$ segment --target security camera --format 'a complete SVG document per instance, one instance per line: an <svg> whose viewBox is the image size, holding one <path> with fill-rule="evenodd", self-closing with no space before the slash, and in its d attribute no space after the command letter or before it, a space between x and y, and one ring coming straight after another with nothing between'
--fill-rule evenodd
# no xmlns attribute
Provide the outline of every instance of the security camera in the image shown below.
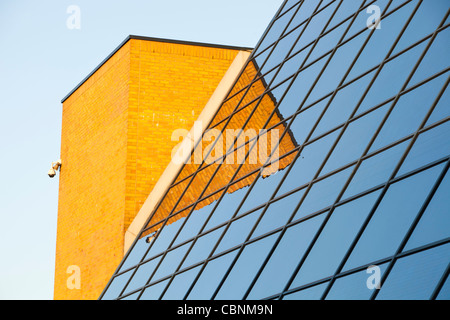
<svg viewBox="0 0 450 320"><path fill-rule="evenodd" d="M51 178L55 177L56 173L56 172L53 168L49 170L48 173L49 177Z"/></svg>
<svg viewBox="0 0 450 320"><path fill-rule="evenodd" d="M61 160L57 160L59 161L52 162L51 167L51 168L48 172L49 177L52 178L56 176L56 171L61 169L60 168L62 163Z"/></svg>

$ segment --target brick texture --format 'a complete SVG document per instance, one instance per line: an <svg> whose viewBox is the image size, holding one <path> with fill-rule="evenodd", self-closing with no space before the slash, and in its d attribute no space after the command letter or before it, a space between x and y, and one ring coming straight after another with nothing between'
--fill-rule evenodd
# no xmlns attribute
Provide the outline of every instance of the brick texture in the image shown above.
<svg viewBox="0 0 450 320"><path fill-rule="evenodd" d="M172 150L179 142L170 140L174 129L190 129L237 54L239 50L136 39L130 39L63 103L61 153L62 165L60 179L54 293L54 299L97 299L123 257L124 233L146 199L170 160ZM71 275L67 273L68 266L77 265L81 271L81 289L68 289L67 281Z"/></svg>

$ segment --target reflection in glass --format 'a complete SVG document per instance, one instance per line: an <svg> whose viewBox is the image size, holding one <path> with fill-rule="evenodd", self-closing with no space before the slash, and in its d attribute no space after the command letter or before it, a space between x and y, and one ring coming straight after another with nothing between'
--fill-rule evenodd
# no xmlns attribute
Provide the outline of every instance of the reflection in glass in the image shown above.
<svg viewBox="0 0 450 320"><path fill-rule="evenodd" d="M363 271L357 272L352 274L337 278L335 282L328 293L325 299L328 300L369 300L371 297L375 289L371 289L367 286L367 282L372 273L367 273L368 269L364 269ZM382 277L386 269L387 264L376 265L380 268L380 277Z"/></svg>
<svg viewBox="0 0 450 320"><path fill-rule="evenodd" d="M102 300L112 300L118 298L123 288L129 279L132 274L134 270L131 270L127 272L114 278L106 291L102 297Z"/></svg>
<svg viewBox="0 0 450 320"><path fill-rule="evenodd" d="M345 266L344 270L351 269L393 255L398 248L405 235L442 170L442 164L391 185L378 207L370 222L366 228L349 258Z"/></svg>
<svg viewBox="0 0 450 320"><path fill-rule="evenodd" d="M285 296L283 296L283 300L319 300L328 284L327 282L318 285L301 290Z"/></svg>
<svg viewBox="0 0 450 320"><path fill-rule="evenodd" d="M278 245L255 284L250 293L247 299L261 299L282 292L295 269L302 258L307 248L317 231L325 216L324 214L293 226L287 229Z"/></svg>
<svg viewBox="0 0 450 320"><path fill-rule="evenodd" d="M276 240L277 234L273 235L250 244L245 247L218 293L215 299L218 300L241 299L248 288L257 271L266 257L270 249Z"/></svg>
<svg viewBox="0 0 450 320"><path fill-rule="evenodd" d="M448 171L436 192L427 207L424 213L404 249L405 251L424 245L450 237L450 203L449 199L450 191L450 171Z"/></svg>
<svg viewBox="0 0 450 320"><path fill-rule="evenodd" d="M450 244L446 244L399 259L395 264L387 279L383 284L379 293L376 300L425 300L430 299L435 288L447 267L450 262Z"/></svg>
<svg viewBox="0 0 450 320"><path fill-rule="evenodd" d="M333 275L341 262L350 245L353 241L378 197L380 193L380 190L346 204L340 206L335 209L298 273L292 283L292 287L296 287L319 280L326 277Z"/></svg>

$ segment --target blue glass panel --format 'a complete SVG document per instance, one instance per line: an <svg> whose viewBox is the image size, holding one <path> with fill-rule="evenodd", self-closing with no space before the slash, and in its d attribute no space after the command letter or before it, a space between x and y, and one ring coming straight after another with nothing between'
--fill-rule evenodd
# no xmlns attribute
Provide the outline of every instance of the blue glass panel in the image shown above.
<svg viewBox="0 0 450 320"><path fill-rule="evenodd" d="M305 110L301 113L297 115L290 128L293 135L298 144L302 145L306 140L317 121L319 117L322 113L330 98L327 98L318 103L311 107Z"/></svg>
<svg viewBox="0 0 450 320"><path fill-rule="evenodd" d="M337 1L336 1L324 9L320 12L313 16L302 35L302 36L296 44L292 52L296 52L317 39L324 30L326 24L330 18L337 5Z"/></svg>
<svg viewBox="0 0 450 320"><path fill-rule="evenodd" d="M371 152L413 133L418 130L424 118L428 112L435 98L441 89L448 75L441 75L441 76L401 96L377 137L371 148Z"/></svg>
<svg viewBox="0 0 450 320"><path fill-rule="evenodd" d="M368 21L372 22L371 16L373 15L373 12L367 12L368 4L369 3L365 3L366 9L361 10L357 16L357 17L353 23L351 28L347 34L346 39L347 39L363 30L366 38L371 30L367 29ZM384 12L388 5L390 1L388 0L378 0L370 5L375 5L379 7L382 13ZM393 4L390 9L395 6Z"/></svg>
<svg viewBox="0 0 450 320"><path fill-rule="evenodd" d="M171 251L167 253L162 262L158 268L151 281L155 281L164 277L176 271L179 264L186 253L191 243L188 243Z"/></svg>
<svg viewBox="0 0 450 320"><path fill-rule="evenodd" d="M215 253L219 253L240 244L245 241L251 229L252 229L262 210L260 209L239 219L232 222L225 235L220 242L219 246L216 248Z"/></svg>
<svg viewBox="0 0 450 320"><path fill-rule="evenodd" d="M344 270L346 270L376 261L383 258L393 255L398 248L405 235L420 209L434 184L442 170L442 166L437 166L391 185L363 233L346 264Z"/></svg>
<svg viewBox="0 0 450 320"><path fill-rule="evenodd" d="M435 31L439 25L449 7L447 0L436 0L432 1L422 1L418 10L402 36L402 37L395 49L394 54L397 53Z"/></svg>
<svg viewBox="0 0 450 320"><path fill-rule="evenodd" d="M314 137L324 133L346 122L350 117L356 106L374 75L374 71L338 91L328 108L326 112L323 116L312 137Z"/></svg>
<svg viewBox="0 0 450 320"><path fill-rule="evenodd" d="M340 7L339 8L337 12L331 21L329 25L329 29L348 18L354 15L360 7L363 1L359 0L355 0L353 1L341 1ZM349 19L348 22L350 21Z"/></svg>
<svg viewBox="0 0 450 320"><path fill-rule="evenodd" d="M304 189L303 189L282 199L270 204L259 223L255 231L252 236L256 237L273 230L286 224L293 213L294 209L298 204L304 193Z"/></svg>
<svg viewBox="0 0 450 320"><path fill-rule="evenodd" d="M160 257L157 258L152 260L141 265L137 270L124 292L126 293L131 292L135 290L144 286L147 282L158 264L160 260Z"/></svg>
<svg viewBox="0 0 450 320"><path fill-rule="evenodd" d="M358 194L388 181L401 158L410 142L410 139L363 161L351 181L344 194L343 199L345 199Z"/></svg>
<svg viewBox="0 0 450 320"><path fill-rule="evenodd" d="M448 58L450 55L450 48L449 44L450 32L450 28L446 28L446 29L440 32L439 33L431 46L416 72L411 80L411 84L415 84L436 73L449 67L450 67L450 62Z"/></svg>
<svg viewBox="0 0 450 320"><path fill-rule="evenodd" d="M301 3L301 4L300 8L292 21L289 26L288 30L291 30L299 25L309 18L317 9L318 7L318 2L314 0L306 0Z"/></svg>
<svg viewBox="0 0 450 320"><path fill-rule="evenodd" d="M442 158L450 155L450 139L448 138L450 135L450 123L449 121L421 134L418 138L398 173L398 176Z"/></svg>
<svg viewBox="0 0 450 320"><path fill-rule="evenodd" d="M176 276L175 277L167 290L163 296L161 300L182 300L187 292L190 286L194 280L200 269L200 265L198 267L191 269Z"/></svg>
<svg viewBox="0 0 450 320"><path fill-rule="evenodd" d="M173 223L166 225L159 230L156 239L151 243L147 245L152 246L146 256L146 260L157 255L169 248L170 243L172 242L175 236L179 230L183 223L184 219L179 219ZM162 222L161 224L158 226L162 226Z"/></svg>
<svg viewBox="0 0 450 320"><path fill-rule="evenodd" d="M353 78L374 67L379 64L384 60L406 22L410 16L417 2L413 1L381 20L381 28L374 31L363 51L359 57L348 78Z"/></svg>
<svg viewBox="0 0 450 320"><path fill-rule="evenodd" d="M131 270L127 272L114 278L111 283L107 290L104 294L102 298L102 300L112 300L118 298L120 294L127 282L131 276L134 270Z"/></svg>
<svg viewBox="0 0 450 320"><path fill-rule="evenodd" d="M422 43L413 48L385 64L382 69L359 108L357 113L359 114L389 99L394 97L398 94L421 54L422 54L426 44Z"/></svg>
<svg viewBox="0 0 450 320"><path fill-rule="evenodd" d="M141 291L139 291L137 292L132 294L124 297L119 300L137 300L138 297Z"/></svg>
<svg viewBox="0 0 450 320"><path fill-rule="evenodd" d="M443 94L440 98L440 99L427 122L427 126L432 124L440 120L450 116L450 91L448 88L448 84L445 84L446 88L444 93Z"/></svg>
<svg viewBox="0 0 450 320"><path fill-rule="evenodd" d="M353 241L373 206L381 191L378 191L338 207L335 209L308 256L303 265L297 274L291 286L296 287L310 283L333 275L344 257L350 245Z"/></svg>
<svg viewBox="0 0 450 320"><path fill-rule="evenodd" d="M213 228L229 220L234 215L237 208L246 194L250 188L241 188L236 191L232 193L226 193L221 201L218 205L213 214L213 215L208 222L205 228L205 231Z"/></svg>
<svg viewBox="0 0 450 320"><path fill-rule="evenodd" d="M339 194L351 173L354 167L350 167L327 178L315 183L311 188L309 192L298 211L294 219L298 219L315 212L325 208L335 203Z"/></svg>
<svg viewBox="0 0 450 320"><path fill-rule="evenodd" d="M166 286L167 286L168 280L167 280L160 282L146 289L145 290L139 300L158 300Z"/></svg>
<svg viewBox="0 0 450 320"><path fill-rule="evenodd" d="M312 180L316 174L330 148L337 138L338 132L336 131L304 147L289 174L285 180L278 193L280 195L301 186L306 183Z"/></svg>
<svg viewBox="0 0 450 320"><path fill-rule="evenodd" d="M284 295L283 300L319 300L323 294L324 291L328 284L327 282L325 283L304 289L285 296Z"/></svg>
<svg viewBox="0 0 450 320"><path fill-rule="evenodd" d="M353 62L358 52L358 49L361 47L365 40L364 34L362 34L343 45L338 48L319 80L315 86L314 89L308 99L308 103L311 103L328 94L334 91L342 81L349 68ZM329 60L329 55L325 59Z"/></svg>
<svg viewBox="0 0 450 320"><path fill-rule="evenodd" d="M450 300L450 277L447 277L447 279L444 284L436 298L436 300Z"/></svg>
<svg viewBox="0 0 450 320"><path fill-rule="evenodd" d="M242 299L251 282L274 243L278 235L277 233L273 235L257 241L245 247L242 253L236 262L233 268L222 286L215 299L220 300L228 299L231 300Z"/></svg>
<svg viewBox="0 0 450 320"><path fill-rule="evenodd" d="M211 299L214 292L217 288L224 275L237 253L237 250L232 252L208 262L208 263L189 295L187 300L206 300Z"/></svg>
<svg viewBox="0 0 450 320"><path fill-rule="evenodd" d="M386 105L354 121L349 124L323 169L320 174L325 174L339 168L360 158L363 154L386 113L388 105Z"/></svg>
<svg viewBox="0 0 450 320"><path fill-rule="evenodd" d="M222 227L201 237L196 241L193 247L189 253L181 268L187 267L195 263L205 260L208 256L222 233L225 227Z"/></svg>
<svg viewBox="0 0 450 320"><path fill-rule="evenodd" d="M256 207L269 200L270 197L273 193L284 175L278 173L265 178L260 177L255 184L250 192L243 205L238 212L244 213ZM259 195L267 195L263 198Z"/></svg>
<svg viewBox="0 0 450 320"><path fill-rule="evenodd" d="M198 234L201 228L208 217L214 205L215 204L211 204L202 208L198 210L194 210L190 215L190 216L182 220L188 219L178 235L174 245L181 243L187 240L192 238Z"/></svg>
<svg viewBox="0 0 450 320"><path fill-rule="evenodd" d="M319 73L325 62L324 57L322 59L306 69L301 71L293 83L283 100L280 104L279 109L280 113L286 118L288 117L297 111L303 101L316 78Z"/></svg>
<svg viewBox="0 0 450 320"><path fill-rule="evenodd" d="M376 300L425 300L430 298L450 261L450 244L447 244L402 258L397 261L385 282L382 286Z"/></svg>
<svg viewBox="0 0 450 320"><path fill-rule="evenodd" d="M415 229L404 250L406 251L429 243L450 237L450 178L450 170L444 178L429 204Z"/></svg>
<svg viewBox="0 0 450 320"><path fill-rule="evenodd" d="M281 36L287 25L296 11L297 7L296 7L288 11L287 11L287 12L276 20L271 28L258 48L256 53L255 54L259 53L266 48L275 42Z"/></svg>
<svg viewBox="0 0 450 320"><path fill-rule="evenodd" d="M374 289L370 289L367 283L372 274L366 270L354 273L337 279L326 296L326 300L369 300L371 297ZM382 264L377 266L380 268L380 280L386 270L387 264Z"/></svg>
<svg viewBox="0 0 450 320"><path fill-rule="evenodd" d="M292 56L286 61L284 63L280 68L280 70L276 77L275 76L274 84L276 84L286 79L290 76L291 76L299 70L303 64L304 59L305 59L307 54L310 50L306 49L294 55L290 55ZM300 106L300 102L299 101L296 107ZM285 113L282 115L286 117ZM286 115L290 117L290 114ZM290 83L290 80L287 82Z"/></svg>
<svg viewBox="0 0 450 320"><path fill-rule="evenodd" d="M334 49L334 48L338 43L347 28L348 28L349 22L346 22L341 25L320 38L314 48L310 56L307 61L307 64L315 60L321 56L325 54Z"/></svg>
<svg viewBox="0 0 450 320"><path fill-rule="evenodd" d="M295 269L300 261L326 215L322 215L293 226L287 229L281 240L251 291L247 299L262 299L271 295L282 292Z"/></svg>

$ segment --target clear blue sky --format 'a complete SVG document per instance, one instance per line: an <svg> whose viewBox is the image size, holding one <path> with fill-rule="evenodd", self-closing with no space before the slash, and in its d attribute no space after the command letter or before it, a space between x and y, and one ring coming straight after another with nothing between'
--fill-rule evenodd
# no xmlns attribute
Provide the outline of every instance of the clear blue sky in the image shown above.
<svg viewBox="0 0 450 320"><path fill-rule="evenodd" d="M1 38L0 61L0 142L1 149L0 164L3 170L0 180L0 299L53 299L53 285L58 193L58 177L50 180L47 175L51 162L59 158L62 107L60 101L69 92L130 34L182 40L252 47L256 44L283 0L164 0L93 1L77 0L43 0L39 1L1 0L0 5L0 34ZM65 23L70 15L66 11L70 5L79 6L81 13L81 30L70 30Z"/></svg>

